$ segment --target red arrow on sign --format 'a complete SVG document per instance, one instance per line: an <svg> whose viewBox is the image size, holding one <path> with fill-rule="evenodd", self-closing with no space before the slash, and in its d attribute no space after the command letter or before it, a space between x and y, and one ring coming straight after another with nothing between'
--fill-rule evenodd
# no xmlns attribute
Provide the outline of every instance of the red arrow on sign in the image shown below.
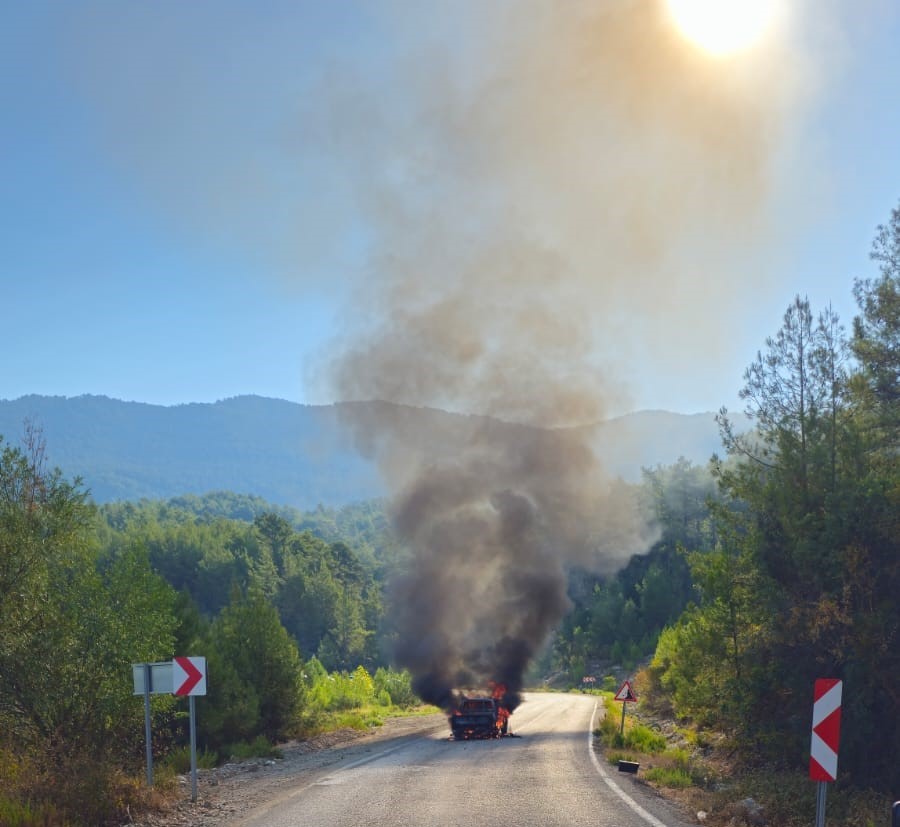
<svg viewBox="0 0 900 827"><path fill-rule="evenodd" d="M205 694L205 686L196 692L192 692L205 677L205 658L175 657L174 661L184 674L184 679L181 684L174 687L174 694L179 695ZM176 681L180 677L176 671L174 674ZM198 661L201 668L198 668L193 661Z"/></svg>
<svg viewBox="0 0 900 827"><path fill-rule="evenodd" d="M836 779L841 716L842 681L828 678L815 680L810 764L809 775L812 780L828 782L832 782Z"/></svg>

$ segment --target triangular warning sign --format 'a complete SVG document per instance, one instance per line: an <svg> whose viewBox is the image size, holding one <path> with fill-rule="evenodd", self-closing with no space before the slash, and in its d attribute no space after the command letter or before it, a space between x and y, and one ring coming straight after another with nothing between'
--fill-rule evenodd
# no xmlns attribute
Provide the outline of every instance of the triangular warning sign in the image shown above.
<svg viewBox="0 0 900 827"><path fill-rule="evenodd" d="M614 697L614 700L626 702L636 702L637 700L636 696L629 681L626 680L619 689Z"/></svg>

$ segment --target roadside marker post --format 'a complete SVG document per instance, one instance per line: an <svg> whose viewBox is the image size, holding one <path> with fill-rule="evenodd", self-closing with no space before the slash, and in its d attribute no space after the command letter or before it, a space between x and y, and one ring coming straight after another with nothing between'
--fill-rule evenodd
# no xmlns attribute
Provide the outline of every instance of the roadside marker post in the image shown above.
<svg viewBox="0 0 900 827"><path fill-rule="evenodd" d="M173 693L180 696L189 695L190 743L192 794L191 801L196 802L197 796L196 724L196 718L195 695L206 695L206 659L202 657L176 657L173 662Z"/></svg>
<svg viewBox="0 0 900 827"><path fill-rule="evenodd" d="M150 699L150 694L172 694L189 697L190 741L192 789L191 802L197 802L196 723L195 695L207 695L207 673L205 657L176 657L172 662L141 663L132 665L134 690L132 694L144 696L147 773L148 786L153 787L153 768Z"/></svg>
<svg viewBox="0 0 900 827"><path fill-rule="evenodd" d="M842 681L834 678L824 678L815 680L809 774L811 779L817 781L816 806L816 827L824 827L827 789L827 784L835 781L837 773L838 750L840 735L841 713Z"/></svg>
<svg viewBox="0 0 900 827"><path fill-rule="evenodd" d="M143 664L144 680L144 689L143 693L144 699L145 727L146 755L146 770L148 787L153 787L153 767L150 701L151 673L151 664Z"/></svg>
<svg viewBox="0 0 900 827"><path fill-rule="evenodd" d="M153 773L152 738L151 729L150 694L170 694L172 689L171 662L156 662L154 663L141 663L132 665L133 679L133 695L143 695L144 699L145 729L147 776L148 787L152 787L154 782Z"/></svg>

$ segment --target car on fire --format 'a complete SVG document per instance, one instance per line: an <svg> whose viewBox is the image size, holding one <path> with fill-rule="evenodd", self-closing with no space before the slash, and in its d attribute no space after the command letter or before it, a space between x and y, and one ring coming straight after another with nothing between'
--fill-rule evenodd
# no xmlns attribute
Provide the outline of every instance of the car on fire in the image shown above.
<svg viewBox="0 0 900 827"><path fill-rule="evenodd" d="M503 706L498 698L489 696L464 697L449 718L452 735L455 740L462 740L480 738L495 738L508 734L508 725L509 711Z"/></svg>

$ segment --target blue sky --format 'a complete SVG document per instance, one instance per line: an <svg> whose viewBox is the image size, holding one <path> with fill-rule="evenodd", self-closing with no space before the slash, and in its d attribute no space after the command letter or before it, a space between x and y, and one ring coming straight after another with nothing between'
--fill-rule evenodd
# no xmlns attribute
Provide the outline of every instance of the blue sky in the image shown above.
<svg viewBox="0 0 900 827"><path fill-rule="evenodd" d="M498 76L511 97L517 96L521 63L504 61L502 46L494 77L477 61L504 38L497 15L483 13L486 4L443 1L432 4L287 2L8 2L0 8L0 273L5 358L0 372L0 399L32 394L98 394L165 405L213 401L245 392L319 404L340 395L327 380L329 361L348 342L376 294L384 265L372 266L396 247L396 225L386 231L380 209L403 213L404 232L421 239L433 231L422 216L433 214L442 187L417 184L403 150L422 147L421 165L464 166L481 149L432 135L444 121L420 116L435 106L432 58L457 98L488 100ZM608 320L621 342L599 348L596 363L626 388L607 411L665 407L683 413L733 406L742 372L796 293L808 295L816 308L830 301L849 326L852 277L874 275L867 255L875 228L900 201L900 4L884 0L792 2L790 30L782 32L776 64L765 67L765 83L750 80L744 86L755 95L778 97L777 135L761 143L769 154L765 195L751 215L767 228L753 235L751 262L739 239L710 253L717 267L734 269L735 289L709 293L699 282L684 281L703 317L719 316L703 342L683 345L693 324L687 317L674 325L661 275L645 295L646 318ZM521 169L502 156L545 157L520 150L527 136L506 134L489 155L509 165L495 188L516 187ZM583 239L580 229L526 228L545 238ZM477 189L460 185L453 198L492 192L489 167ZM579 203L566 190L546 195L564 208ZM721 232L720 206L709 203L711 231ZM658 342L638 333L660 321ZM525 7L552 16L554 7L535 1ZM628 6L633 0L597 0L592 6ZM694 249L681 241L677 258L691 261ZM540 211L523 207L522 216L540 224ZM380 169L378 186L358 180ZM703 214L684 231L702 233ZM446 398L414 397L411 401L445 404ZM438 236L440 244L462 237L455 232ZM458 401L461 408L479 407L478 399Z"/></svg>

